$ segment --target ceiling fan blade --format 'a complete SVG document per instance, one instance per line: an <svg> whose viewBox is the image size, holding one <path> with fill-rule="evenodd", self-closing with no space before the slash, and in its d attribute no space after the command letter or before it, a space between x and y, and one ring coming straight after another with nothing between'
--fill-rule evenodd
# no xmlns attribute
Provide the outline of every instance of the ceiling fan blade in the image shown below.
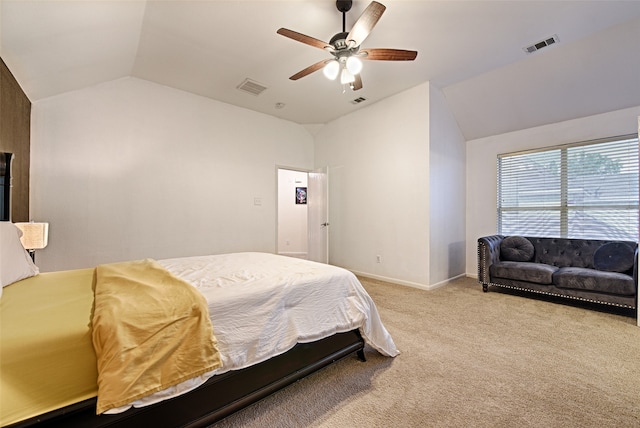
<svg viewBox="0 0 640 428"><path fill-rule="evenodd" d="M418 52L416 51L395 49L377 48L370 49L365 49L358 52L358 57L363 60L372 60L395 61L410 61L414 60L417 56Z"/></svg>
<svg viewBox="0 0 640 428"><path fill-rule="evenodd" d="M358 19L349 33L346 39L347 43L352 41L355 42L355 46L360 46L362 43L368 36L384 12L386 8L385 6L373 0Z"/></svg>
<svg viewBox="0 0 640 428"><path fill-rule="evenodd" d="M281 28L276 32L279 34L305 44L325 50L328 49L333 49L333 47L327 43L309 36L285 28Z"/></svg>
<svg viewBox="0 0 640 428"><path fill-rule="evenodd" d="M356 90L362 89L363 85L362 84L362 80L360 74L357 74L353 77L355 77L355 81L351 84L351 89L354 91L358 91Z"/></svg>
<svg viewBox="0 0 640 428"><path fill-rule="evenodd" d="M322 68L328 62L332 60L330 59L326 59L328 60L323 60L316 63L308 67L293 75L288 79L292 80L297 80L310 74Z"/></svg>

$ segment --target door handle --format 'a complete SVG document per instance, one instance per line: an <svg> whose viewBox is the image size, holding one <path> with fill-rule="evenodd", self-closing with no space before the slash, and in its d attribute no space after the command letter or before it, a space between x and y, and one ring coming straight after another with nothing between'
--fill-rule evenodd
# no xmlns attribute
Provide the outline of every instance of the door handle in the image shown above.
<svg viewBox="0 0 640 428"><path fill-rule="evenodd" d="M323 224L322 222L321 227L325 227L330 225L330 223L326 222L324 223Z"/></svg>

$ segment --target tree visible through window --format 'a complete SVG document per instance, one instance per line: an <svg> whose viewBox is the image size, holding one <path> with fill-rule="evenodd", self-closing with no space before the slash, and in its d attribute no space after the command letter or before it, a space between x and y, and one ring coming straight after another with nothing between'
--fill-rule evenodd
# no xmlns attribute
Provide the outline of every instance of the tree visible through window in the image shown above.
<svg viewBox="0 0 640 428"><path fill-rule="evenodd" d="M635 135L528 152L498 155L498 233L505 235L517 235L599 239L637 240L639 206L638 139Z"/></svg>

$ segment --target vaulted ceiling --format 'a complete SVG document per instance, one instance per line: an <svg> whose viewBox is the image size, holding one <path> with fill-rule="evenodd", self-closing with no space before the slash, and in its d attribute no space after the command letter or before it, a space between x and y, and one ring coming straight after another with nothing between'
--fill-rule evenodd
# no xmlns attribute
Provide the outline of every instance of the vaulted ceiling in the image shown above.
<svg viewBox="0 0 640 428"><path fill-rule="evenodd" d="M332 0L195 0L0 0L0 55L32 101L129 76L140 78L302 124L322 124L387 97L428 81L442 90L467 140L640 105L640 1L523 1L456 1L380 0L388 8L362 47L411 49L419 52L415 62L365 61L362 73L363 89L354 92L316 72L294 82L288 77L329 56L326 52L275 34L281 26L326 41L342 30L342 16ZM346 17L347 32L370 2L355 0ZM237 89L246 78L267 88L258 96ZM533 53L526 53L524 48L556 35L558 42ZM351 103L358 96L367 100L359 104Z"/></svg>

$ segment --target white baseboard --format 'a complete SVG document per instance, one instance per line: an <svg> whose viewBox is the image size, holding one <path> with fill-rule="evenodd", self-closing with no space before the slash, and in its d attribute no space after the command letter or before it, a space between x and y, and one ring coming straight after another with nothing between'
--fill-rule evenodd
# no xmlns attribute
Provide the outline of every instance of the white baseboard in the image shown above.
<svg viewBox="0 0 640 428"><path fill-rule="evenodd" d="M429 286L430 288L428 289L435 289L444 286L453 281L457 279L462 278L468 276L464 273L445 280Z"/></svg>
<svg viewBox="0 0 640 428"><path fill-rule="evenodd" d="M352 271L355 275L382 281L411 287L429 291L443 286L452 281L461 277L465 277L467 274L462 274L457 276L435 284L429 285L393 278L362 272L356 271Z"/></svg>

